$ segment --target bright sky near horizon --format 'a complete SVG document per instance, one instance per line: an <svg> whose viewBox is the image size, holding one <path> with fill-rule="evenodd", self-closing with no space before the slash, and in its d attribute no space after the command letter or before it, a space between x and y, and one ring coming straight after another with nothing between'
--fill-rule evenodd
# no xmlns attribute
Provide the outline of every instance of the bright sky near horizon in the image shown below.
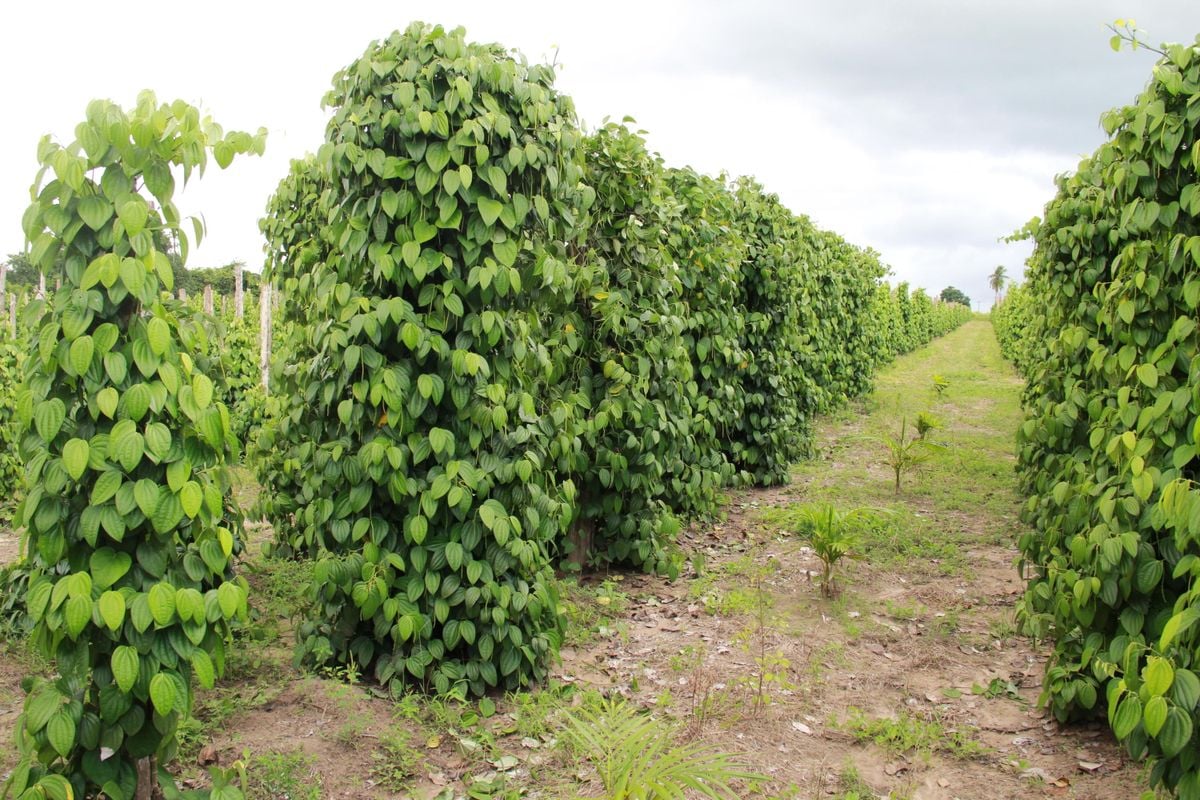
<svg viewBox="0 0 1200 800"><path fill-rule="evenodd" d="M782 0L549 3L446 2L236 3L220 0L199 4L62 1L49 5L7 2L0 10L0 67L8 111L0 130L0 257L23 249L20 220L36 170L36 143L46 133L67 142L92 98L105 97L130 106L141 89L199 104L227 129L270 130L265 158L239 160L225 172L213 168L180 198L183 213L203 213L209 233L188 266L216 266L239 258L257 271L263 260L257 221L289 161L319 147L327 117L319 104L333 74L363 52L369 43L416 19L466 28L469 38L517 49L532 61L557 59L560 89L571 95L585 124L632 116L669 165L689 164L706 173L752 174L796 212L880 253L896 277L935 293L956 285L985 310L993 301L986 277L999 264L1018 277L1029 246L997 241L1040 213L1054 191L1053 179L1104 141L1098 120L1106 109L1131 101L1149 78L1153 53L1111 52L1105 22L1133 16L1149 42L1192 41L1200 30L1200 4L1192 0L1080 0L985 2L930 0L817 3Z"/></svg>

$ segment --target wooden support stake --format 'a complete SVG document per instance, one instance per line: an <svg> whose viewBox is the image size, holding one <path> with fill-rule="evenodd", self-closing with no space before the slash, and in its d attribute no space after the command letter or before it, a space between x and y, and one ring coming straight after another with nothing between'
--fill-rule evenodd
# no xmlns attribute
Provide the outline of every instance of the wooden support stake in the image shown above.
<svg viewBox="0 0 1200 800"><path fill-rule="evenodd" d="M261 285L260 306L260 359L261 381L265 393L269 394L269 373L271 349L272 292L270 283L264 280Z"/></svg>
<svg viewBox="0 0 1200 800"><path fill-rule="evenodd" d="M244 308L243 273L244 265L239 261L235 261L233 266L234 270L234 295L235 317L240 320L244 317Z"/></svg>
<svg viewBox="0 0 1200 800"><path fill-rule="evenodd" d="M214 314L214 305L213 290L211 285L204 285L203 302L204 312L209 315Z"/></svg>

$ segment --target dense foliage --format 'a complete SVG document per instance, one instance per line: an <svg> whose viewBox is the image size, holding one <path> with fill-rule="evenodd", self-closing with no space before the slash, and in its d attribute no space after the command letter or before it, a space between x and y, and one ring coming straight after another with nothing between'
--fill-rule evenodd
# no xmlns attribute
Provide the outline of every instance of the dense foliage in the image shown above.
<svg viewBox="0 0 1200 800"><path fill-rule="evenodd" d="M280 550L318 556L314 617L299 628L302 658L310 664L358 664L385 683L414 684L460 695L521 686L541 677L560 636L551 564L621 562L672 575L680 561L673 541L683 519L715 513L719 488L737 483L779 483L809 446L814 415L866 390L878 365L963 321L970 311L917 294L907 313L883 284L879 258L813 226L748 178L734 183L665 167L636 132L613 124L584 136L568 99L553 90L553 70L516 60L499 46L469 44L462 33L417 23L373 46L335 79L326 142L314 158L294 163L262 221L272 254L267 275L283 289L269 425L251 448Z"/></svg>
<svg viewBox="0 0 1200 800"><path fill-rule="evenodd" d="M748 473L756 485L767 485L786 482L789 465L802 456L811 437L811 423L819 404L816 380L802 365L813 365L816 355L806 344L801 315L815 313L815 309L802 310L802 303L808 300L803 274L814 244L805 236L812 228L791 214L775 195L768 195L754 180L741 179L736 186L737 224L747 248L742 267L736 311L745 317L741 349L751 355L742 377L746 408L727 437L728 454L737 468Z"/></svg>
<svg viewBox="0 0 1200 800"><path fill-rule="evenodd" d="M679 269L666 242L674 205L659 160L648 152L640 137L621 126L609 124L584 141L585 182L596 198L587 218L587 234L579 250L576 267L580 347L577 397L584 413L577 433L583 446L572 471L577 488L577 524L590 533L573 542L608 561L625 562L667 573L673 569L666 546L680 528L672 510L700 506L709 511L720 476L704 470L704 461L686 462L696 450L692 428L693 404L686 387L692 378L692 360L684 339L687 311Z"/></svg>
<svg viewBox="0 0 1200 800"><path fill-rule="evenodd" d="M224 297L231 302L234 294L235 274L235 262L218 267L187 268L180 262L174 273L175 290L182 289L189 298L201 295L206 287L211 287L217 296ZM260 276L242 266L243 288L247 298L256 297L260 289Z"/></svg>
<svg viewBox="0 0 1200 800"><path fill-rule="evenodd" d="M915 295L917 302L909 295L907 283L901 283L894 290L886 284L879 284L872 300L869 315L863 326L865 339L870 342L876 365L888 363L897 356L907 353L952 330L971 318L970 308L955 303L933 302L920 302L925 293L920 289Z"/></svg>
<svg viewBox="0 0 1200 800"><path fill-rule="evenodd" d="M540 678L561 634L548 551L569 521L574 487L559 480L554 467L575 445L561 430L571 414L550 387L560 384L572 360L556 321L575 303L566 249L585 207L571 103L552 89L552 69L518 62L498 46L467 44L462 33L416 24L370 47L363 57L338 74L326 102L334 114L316 161L298 165L277 194L265 226L274 255L268 270L282 285L289 319L308 317L306 326L291 328L289 368L280 372L282 419L260 439L261 475L274 490L265 508L290 547L328 553L316 567L318 617L301 628L305 657L312 663L356 661L383 682L412 681L455 694L521 686Z"/></svg>
<svg viewBox="0 0 1200 800"><path fill-rule="evenodd" d="M1036 314L1032 306L1033 296L1025 284L1011 287L1000 302L993 307L990 315L1001 350L1002 354L1023 373L1029 373L1033 367L1033 347L1037 335L1030 329Z"/></svg>
<svg viewBox="0 0 1200 800"><path fill-rule="evenodd" d="M668 465L672 509L686 515L707 514L714 508L716 489L745 480L745 474L737 475L728 452L727 435L737 424L745 410L745 388L741 379L751 355L743 350L746 319L738 305L741 289L741 265L745 259L746 244L737 226L737 202L724 180L701 175L690 169L667 169L665 179L676 204L667 224L667 247L677 267L687 309L682 335L684 347L692 362L691 377L685 389L692 405L691 436L678 460Z"/></svg>
<svg viewBox="0 0 1200 800"><path fill-rule="evenodd" d="M0 520L7 521L11 514L13 499L20 496L23 485L23 469L19 454L19 424L16 418L16 389L20 382L28 343L20 339L2 338L0 342Z"/></svg>
<svg viewBox="0 0 1200 800"><path fill-rule="evenodd" d="M876 368L892 359L881 346L884 321L873 317L877 292L886 270L874 251L859 249L832 232L819 232L817 259L822 269L814 275L816 286L810 292L806 306L811 312L807 322L809 346L814 348L825 361L817 382L826 390L819 410L827 411L849 399L869 394ZM947 332L952 326L930 321L929 330L940 329L936 335ZM966 314L957 313L953 326L966 319ZM829 313L824 309L837 309L836 313Z"/></svg>
<svg viewBox="0 0 1200 800"><path fill-rule="evenodd" d="M155 781L153 763L173 756L177 723L191 708L192 678L209 687L222 670L229 622L246 611L246 583L231 578L231 560L239 519L226 502L229 485L223 466L234 449L226 409L213 398L213 384L194 355L204 331L163 294L171 289L171 264L154 242L153 232L179 229L173 168L181 168L185 180L212 156L224 168L238 152L261 152L264 134L226 133L185 102L162 105L146 92L130 113L104 100L91 103L72 143L63 147L45 138L37 149L42 168L32 190L34 200L23 220L32 263L44 270L58 269L64 284L48 303L35 302L28 311L31 342L15 407L28 492L16 512L26 532L29 575L26 599L34 644L57 667L54 679L32 679L15 739L22 758L4 790L13 797L133 797L139 782Z"/></svg>
<svg viewBox="0 0 1200 800"><path fill-rule="evenodd" d="M17 253L8 255L3 267L7 271L6 280L6 291L15 293L28 292L37 288L39 283L39 270L30 260L28 253Z"/></svg>
<svg viewBox="0 0 1200 800"><path fill-rule="evenodd" d="M1200 39L1195 46L1169 46L1146 89L1132 105L1107 113L1102 120L1110 139L1060 183L1040 225L1029 228L1037 245L1028 265L1027 296L1015 295L998 309L997 325L1010 351L1027 373L1026 416L1018 437L1022 485L1029 497L1023 518L1033 527L1019 545L1031 577L1021 610L1029 627L1055 641L1042 696L1059 719L1106 707L1111 728L1133 756L1153 759L1151 781L1185 798L1200 798L1200 766L1195 734L1200 686L1200 608L1193 582L1200 569L1200 492L1195 483L1200 424L1200 360L1196 316L1200 301L1200 141Z"/></svg>

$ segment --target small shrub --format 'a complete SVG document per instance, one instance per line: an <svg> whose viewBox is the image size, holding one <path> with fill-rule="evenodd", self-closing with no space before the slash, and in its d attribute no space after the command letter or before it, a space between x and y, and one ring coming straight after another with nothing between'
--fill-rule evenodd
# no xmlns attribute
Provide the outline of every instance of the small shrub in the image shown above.
<svg viewBox="0 0 1200 800"><path fill-rule="evenodd" d="M922 441L926 440L928 435L931 431L939 429L943 427L941 421L930 412L919 412L916 420L917 438Z"/></svg>

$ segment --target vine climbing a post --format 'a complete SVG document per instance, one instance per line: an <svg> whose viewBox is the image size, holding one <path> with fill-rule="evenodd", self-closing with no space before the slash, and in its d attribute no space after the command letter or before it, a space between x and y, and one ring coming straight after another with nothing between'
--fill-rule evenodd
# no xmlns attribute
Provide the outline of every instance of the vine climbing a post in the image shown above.
<svg viewBox="0 0 1200 800"><path fill-rule="evenodd" d="M225 466L236 450L226 409L215 397L196 345L198 326L169 297L174 277L167 255L154 244L156 233L175 235L185 258L189 244L173 199L177 168L185 181L214 158L223 169L239 153L262 153L266 134L227 133L183 101L162 105L147 91L129 112L108 101L94 101L66 147L44 138L37 149L41 166L23 222L35 267L62 264L63 288L29 310L31 346L16 408L28 489L15 521L26 529L22 544L33 568L26 597L34 646L55 665L57 678L31 680L15 737L21 760L0 791L0 797L150 797L171 778L160 767L175 754L177 726L191 708L193 679L208 688L223 670L230 621L246 615L247 584L233 576L230 563L240 519L227 499L230 486ZM193 219L197 241L203 224Z"/></svg>

